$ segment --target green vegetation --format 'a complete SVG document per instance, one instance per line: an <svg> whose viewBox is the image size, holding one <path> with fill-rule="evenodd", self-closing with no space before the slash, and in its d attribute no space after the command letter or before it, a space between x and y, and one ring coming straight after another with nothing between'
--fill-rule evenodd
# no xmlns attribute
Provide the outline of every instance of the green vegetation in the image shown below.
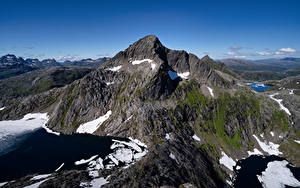
<svg viewBox="0 0 300 188"><path fill-rule="evenodd" d="M207 98L201 93L200 88L195 82L191 81L191 82L186 83L177 88L176 92L181 93L184 89L186 95L182 101L179 101L179 109L190 112L191 114L194 112L198 115L194 125L195 132L202 135L202 137L205 133L206 137L211 134L215 135L213 139L221 139L223 143L224 143L237 149L241 149L241 131L246 130L249 123L238 124L239 122L248 121L249 116L251 120L259 122L261 118L260 113L260 105L259 100L253 95L247 93L243 91L238 92L233 96L226 92L219 94L218 98L215 99Z"/></svg>
<svg viewBox="0 0 300 188"><path fill-rule="evenodd" d="M63 111L63 113L61 117L59 118L58 123L58 124L62 124L60 125L64 126L64 121L67 114L69 110L74 102L75 99L78 94L79 89L80 85L81 84L78 84L74 87L76 88L71 88L71 91L68 92L70 92L68 96L67 94L67 99L65 99L66 103L65 108ZM77 119L75 116L75 120Z"/></svg>
<svg viewBox="0 0 300 188"><path fill-rule="evenodd" d="M288 131L289 125L288 117L287 116L285 112L281 110L280 111L276 111L272 114L271 121L269 125L269 126L271 130L276 127L277 128L281 129L283 131Z"/></svg>

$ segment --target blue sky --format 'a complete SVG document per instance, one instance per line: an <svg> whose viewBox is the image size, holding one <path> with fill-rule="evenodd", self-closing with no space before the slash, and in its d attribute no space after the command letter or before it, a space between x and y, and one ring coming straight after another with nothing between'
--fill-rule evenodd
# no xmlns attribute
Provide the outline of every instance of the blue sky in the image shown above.
<svg viewBox="0 0 300 188"><path fill-rule="evenodd" d="M95 58L103 56L113 56L118 52L127 48L130 44L146 35L153 34L157 36L166 47L173 49L182 49L201 57L207 54L216 59L236 57L249 59L276 58L288 56L300 57L300 0L264 1L247 0L225 1L207 0L203 1L155 0L126 1L110 0L105 1L87 0L0 0L0 56L9 53L24 57L35 57L40 59L55 58L59 60L87 58L88 57Z"/></svg>

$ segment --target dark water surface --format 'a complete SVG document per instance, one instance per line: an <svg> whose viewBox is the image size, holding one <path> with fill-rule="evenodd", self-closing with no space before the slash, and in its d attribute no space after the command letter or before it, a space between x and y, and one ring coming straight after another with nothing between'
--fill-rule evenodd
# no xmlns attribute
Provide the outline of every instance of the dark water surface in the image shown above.
<svg viewBox="0 0 300 188"><path fill-rule="evenodd" d="M239 188L261 188L262 186L258 179L256 175L261 175L263 171L267 168L268 163L274 161L278 161L287 160L283 158L276 156L258 156L254 155L242 160L238 161L236 164L242 168L239 170L234 170L238 173L234 182L234 187ZM293 173L294 177L300 181L300 168L294 167L290 164L286 166L291 170L292 174Z"/></svg>
<svg viewBox="0 0 300 188"><path fill-rule="evenodd" d="M53 173L63 162L64 164L63 169L86 169L85 165L76 166L73 162L83 159L88 159L94 155L98 155L103 158L113 151L110 148L112 141L112 137L102 137L85 134L67 135L61 135L59 136L47 133L44 129L39 129L26 138L15 150L0 156L0 182L9 181L31 174L44 174ZM128 140L118 138L118 140Z"/></svg>

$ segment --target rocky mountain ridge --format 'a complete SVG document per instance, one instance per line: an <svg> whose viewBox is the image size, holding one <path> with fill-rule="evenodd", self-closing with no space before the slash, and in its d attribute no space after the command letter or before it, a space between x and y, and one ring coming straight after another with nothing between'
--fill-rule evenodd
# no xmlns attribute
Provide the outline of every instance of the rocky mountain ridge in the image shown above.
<svg viewBox="0 0 300 188"><path fill-rule="evenodd" d="M234 173L231 169L220 163L220 159L226 154L234 161L250 156L249 152L258 148L263 153L267 155L269 151L260 147L259 139L280 144L285 146L283 155L296 164L300 163L298 156L299 152L294 153L287 149L292 147L290 141L300 137L299 131L292 122L292 117L296 114L293 110L291 117L279 108L278 103L267 95L254 92L229 70L206 56L200 59L196 56L183 51L169 49L163 46L156 36L146 36L119 53L94 71L68 85L26 98L0 111L0 119L17 119L31 112L48 112L50 119L47 126L53 130L66 134L75 134L82 125L105 115L109 112L110 116L93 131L94 135L104 136L131 137L136 138L147 144L148 151L147 155L130 167L125 169L114 169L110 171L99 171L109 182L103 187L138 187L183 186L186 182L197 187L219 187L230 186L226 180L230 180ZM50 184L59 180L55 179L46 181ZM269 135L270 130L275 136ZM255 135L265 135L259 137Z"/></svg>

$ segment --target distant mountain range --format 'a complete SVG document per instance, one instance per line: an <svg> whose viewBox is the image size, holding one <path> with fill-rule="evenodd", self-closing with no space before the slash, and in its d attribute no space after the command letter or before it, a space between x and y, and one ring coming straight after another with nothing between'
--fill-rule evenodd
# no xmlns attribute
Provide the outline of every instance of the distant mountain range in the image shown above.
<svg viewBox="0 0 300 188"><path fill-rule="evenodd" d="M256 80L260 81L267 80L277 80L292 76L300 75L300 58L286 57L288 58L276 59L276 58L256 60L234 59L224 59L219 61L222 62L228 67L233 70L245 79L250 80Z"/></svg>
<svg viewBox="0 0 300 188"><path fill-rule="evenodd" d="M45 59L40 61L39 59L34 59L30 58L24 59L21 57L16 57L15 55L11 54L7 54L7 55L0 57L0 79L8 78L11 77L35 70L44 68L48 67L61 66L72 66L93 67L98 67L109 59L108 57L100 58L94 60L92 59L85 59L74 61L57 62L55 59Z"/></svg>
<svg viewBox="0 0 300 188"><path fill-rule="evenodd" d="M279 59L274 58L257 60L234 59L227 59L219 60L222 62L231 69L245 71L274 71L279 72L298 67L300 67L300 58L296 58L289 57L285 58Z"/></svg>

